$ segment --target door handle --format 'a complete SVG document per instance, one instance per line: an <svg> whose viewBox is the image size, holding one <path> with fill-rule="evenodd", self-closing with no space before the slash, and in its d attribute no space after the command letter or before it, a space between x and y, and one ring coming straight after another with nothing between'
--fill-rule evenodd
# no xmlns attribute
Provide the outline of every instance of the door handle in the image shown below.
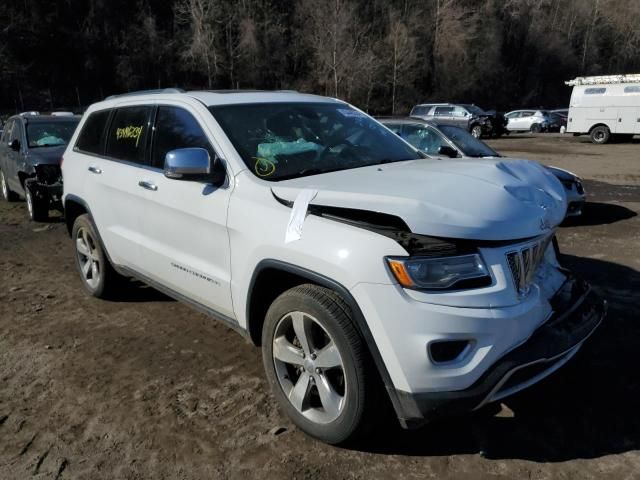
<svg viewBox="0 0 640 480"><path fill-rule="evenodd" d="M148 190L155 191L159 190L158 189L157 185L147 181L139 181L138 184L139 186Z"/></svg>
<svg viewBox="0 0 640 480"><path fill-rule="evenodd" d="M102 170L100 168L92 166L88 167L88 169L89 171L95 174L101 174L102 172Z"/></svg>

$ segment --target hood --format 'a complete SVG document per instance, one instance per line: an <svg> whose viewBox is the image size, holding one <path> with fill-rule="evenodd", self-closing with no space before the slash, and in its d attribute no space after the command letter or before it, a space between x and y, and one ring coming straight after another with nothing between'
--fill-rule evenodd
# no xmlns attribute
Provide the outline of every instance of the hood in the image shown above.
<svg viewBox="0 0 640 480"><path fill-rule="evenodd" d="M422 159L346 170L282 181L272 188L274 194L283 200L294 201L301 190L307 188L319 191L310 205L338 207L371 211L397 216L405 222L413 233L440 237L483 240L511 240L536 236L551 230L563 220L567 206L564 188L554 176L538 163L526 160L492 159L463 159L453 160Z"/></svg>
<svg viewBox="0 0 640 480"><path fill-rule="evenodd" d="M44 164L53 165L59 165L67 145L62 145L60 146L46 147L30 148L27 157L28 162L32 165L40 165Z"/></svg>
<svg viewBox="0 0 640 480"><path fill-rule="evenodd" d="M561 180L568 181L575 181L579 179L575 174L571 172L557 167L551 166L547 166L546 168L557 177Z"/></svg>

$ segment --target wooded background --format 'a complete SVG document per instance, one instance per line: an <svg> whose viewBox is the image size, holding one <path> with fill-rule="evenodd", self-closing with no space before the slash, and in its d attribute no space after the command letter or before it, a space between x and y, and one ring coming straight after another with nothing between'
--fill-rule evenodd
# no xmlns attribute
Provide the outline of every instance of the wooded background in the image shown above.
<svg viewBox="0 0 640 480"><path fill-rule="evenodd" d="M191 89L293 89L343 98L372 113L404 113L419 101L450 101L475 103L485 108L564 107L571 91L563 82L578 75L589 75L640 72L640 0L221 0L184 0L164 1L142 0L17 0L0 2L0 112L63 109L79 110L110 94L140 89L172 87Z"/></svg>

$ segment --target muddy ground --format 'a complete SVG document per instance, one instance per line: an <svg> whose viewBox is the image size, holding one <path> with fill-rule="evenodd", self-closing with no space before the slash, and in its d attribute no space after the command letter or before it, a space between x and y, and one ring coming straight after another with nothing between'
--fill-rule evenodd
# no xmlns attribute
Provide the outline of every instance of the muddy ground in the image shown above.
<svg viewBox="0 0 640 480"><path fill-rule="evenodd" d="M533 136L520 135L490 142L502 153L536 159L582 174L591 197L583 219L561 227L559 234L564 263L587 277L610 302L610 317L581 353L554 377L504 402L503 408L492 408L412 432L397 431L391 423L367 444L350 450L326 446L301 434L277 409L264 381L259 350L222 325L144 286L134 284L122 301L109 302L88 298L82 291L72 261L72 249L63 224L55 220L45 224L28 223L24 203L0 203L0 479L229 478L259 479L302 478L494 478L640 478L640 216L640 143L597 146L569 136Z"/></svg>

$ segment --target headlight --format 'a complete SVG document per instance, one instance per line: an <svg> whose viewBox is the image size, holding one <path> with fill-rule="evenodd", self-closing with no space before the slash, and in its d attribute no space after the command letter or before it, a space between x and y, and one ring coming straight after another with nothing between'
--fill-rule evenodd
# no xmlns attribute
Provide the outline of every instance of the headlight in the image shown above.
<svg viewBox="0 0 640 480"><path fill-rule="evenodd" d="M491 278L486 267L479 254L470 254L459 256L434 258L422 257L390 257L386 259L394 276L403 287L415 289L430 289L439 290L448 289L452 287L467 288L486 286L491 283Z"/></svg>

